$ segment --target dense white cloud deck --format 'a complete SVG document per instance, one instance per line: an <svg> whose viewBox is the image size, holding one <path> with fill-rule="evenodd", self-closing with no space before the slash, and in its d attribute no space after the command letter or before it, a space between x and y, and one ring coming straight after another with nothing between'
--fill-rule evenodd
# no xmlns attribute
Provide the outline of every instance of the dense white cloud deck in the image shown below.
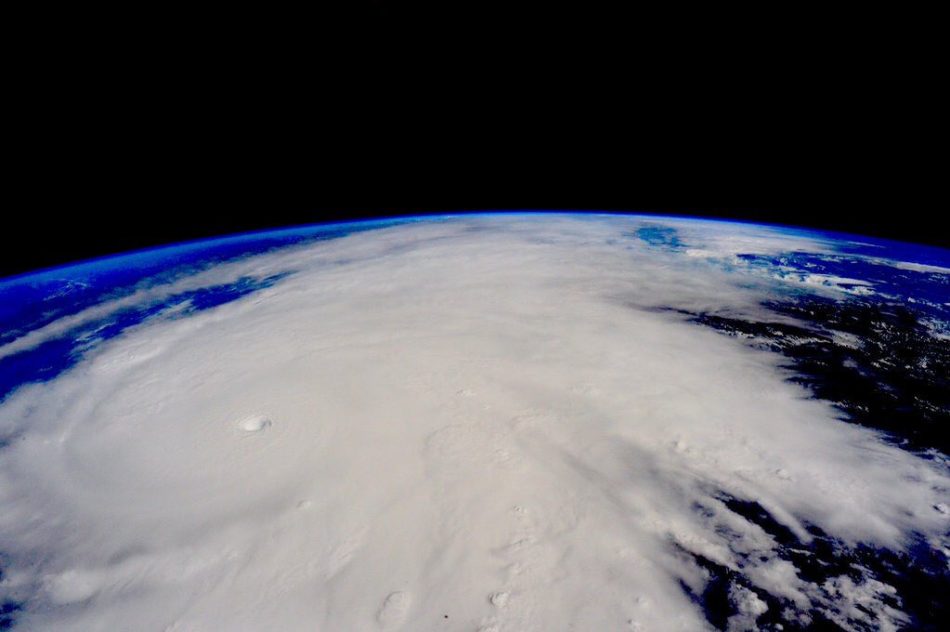
<svg viewBox="0 0 950 632"><path fill-rule="evenodd" d="M488 216L396 226L234 261L121 300L289 272L280 282L220 307L183 316L165 312L92 349L83 361L51 382L21 387L0 404L3 435L14 437L0 453L0 537L6 594L25 604L19 621L28 629L99 630L676 630L706 629L709 623L681 586L700 591L707 577L690 552L741 572L753 586L836 620L899 626L905 615L884 602L890 587L843 576L822 586L802 580L770 534L726 508L721 495L755 500L805 542L808 523L843 541L901 550L916 533L938 548L948 529L946 469L886 444L874 432L836 420L837 412L787 381L778 359L656 308L698 309L751 314L789 280L736 272L721 264L737 254L830 249L829 244L760 227L694 222L672 223L697 246L684 254L655 249L629 236L632 219ZM767 606L751 589L733 585L734 628L751 625ZM65 331L54 323L13 344L24 348Z"/></svg>

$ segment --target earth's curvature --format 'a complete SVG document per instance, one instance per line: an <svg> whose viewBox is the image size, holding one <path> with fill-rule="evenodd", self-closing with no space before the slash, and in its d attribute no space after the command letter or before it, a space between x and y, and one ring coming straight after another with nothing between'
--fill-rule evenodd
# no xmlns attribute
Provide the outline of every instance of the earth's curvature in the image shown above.
<svg viewBox="0 0 950 632"><path fill-rule="evenodd" d="M772 226L627 215L488 214L404 219L308 227L178 245L0 281L0 626L29 630L539 630L946 629L950 588L950 476L946 432L950 408L950 251Z"/></svg>

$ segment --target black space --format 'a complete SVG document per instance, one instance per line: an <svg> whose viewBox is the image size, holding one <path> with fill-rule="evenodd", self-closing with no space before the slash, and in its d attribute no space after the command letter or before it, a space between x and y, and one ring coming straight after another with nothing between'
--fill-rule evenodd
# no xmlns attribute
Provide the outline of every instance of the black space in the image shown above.
<svg viewBox="0 0 950 632"><path fill-rule="evenodd" d="M664 16L566 4L511 4L372 2L342 18L336 16L271 22L260 16L215 15L213 24L194 14L170 30L142 26L97 38L83 34L51 54L26 71L28 87L16 93L21 109L0 237L0 276L158 244L283 225L390 215L471 210L614 210L711 216L810 226L950 247L943 221L947 201L933 153L934 87L913 46L863 24L864 16L706 8L700 13L677 9Z"/></svg>

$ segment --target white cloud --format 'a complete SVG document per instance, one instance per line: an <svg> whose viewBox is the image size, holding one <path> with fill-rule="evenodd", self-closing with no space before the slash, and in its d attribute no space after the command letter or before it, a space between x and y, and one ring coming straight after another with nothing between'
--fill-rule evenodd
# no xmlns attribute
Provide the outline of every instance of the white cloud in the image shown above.
<svg viewBox="0 0 950 632"><path fill-rule="evenodd" d="M867 604L875 595L842 582L820 588L797 579L794 567L776 558L773 538L715 501L716 491L757 500L790 529L807 539L802 520L818 525L847 544L862 541L899 549L910 531L940 539L948 518L932 508L945 499L950 480L935 464L884 444L875 433L835 420L836 412L786 381L777 359L653 307L755 311L779 281L737 277L711 261L658 250L623 236L638 219L488 216L389 228L242 260L176 283L196 287L288 271L295 274L240 300L180 319L153 319L91 350L84 361L52 382L22 387L0 405L0 429L16 437L0 458L0 548L9 563L4 588L27 604L23 620L36 628L76 629L443 629L446 614L454 624L503 630L608 629L637 624L646 629L705 629L701 612L679 588L680 580L700 588L704 577L671 543L736 568L741 550L758 552L745 574L757 585L818 607L829 590ZM725 227L676 222L692 244L714 253L771 251L782 246L780 232L744 227L733 244ZM734 589L744 617L765 611L757 596Z"/></svg>

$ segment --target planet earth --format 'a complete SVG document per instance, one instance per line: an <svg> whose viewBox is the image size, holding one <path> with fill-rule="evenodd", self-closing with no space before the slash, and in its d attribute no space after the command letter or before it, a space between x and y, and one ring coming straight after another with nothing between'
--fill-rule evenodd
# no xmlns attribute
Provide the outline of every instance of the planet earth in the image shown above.
<svg viewBox="0 0 950 632"><path fill-rule="evenodd" d="M368 630L434 631L944 629L950 624L950 252L936 248L798 228L682 218L615 214L497 213L416 217L300 227L181 244L54 268L0 281L0 627L29 630Z"/></svg>

